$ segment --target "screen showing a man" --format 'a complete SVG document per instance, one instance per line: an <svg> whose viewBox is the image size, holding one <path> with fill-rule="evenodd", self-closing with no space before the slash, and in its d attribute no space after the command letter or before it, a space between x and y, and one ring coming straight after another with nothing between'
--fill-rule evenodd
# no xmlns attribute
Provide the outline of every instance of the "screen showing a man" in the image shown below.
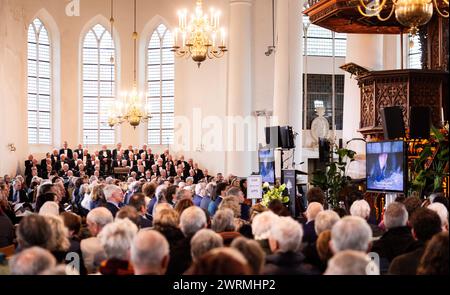
<svg viewBox="0 0 450 295"><path fill-rule="evenodd" d="M263 182L267 182L272 184L275 183L275 168L274 151L270 149L266 149L264 150L260 150L259 153L259 170Z"/></svg>
<svg viewBox="0 0 450 295"><path fill-rule="evenodd" d="M390 192L404 192L404 143L401 141L392 141L390 142L375 142L367 144L367 156L366 161L367 169L367 189L370 190Z"/></svg>

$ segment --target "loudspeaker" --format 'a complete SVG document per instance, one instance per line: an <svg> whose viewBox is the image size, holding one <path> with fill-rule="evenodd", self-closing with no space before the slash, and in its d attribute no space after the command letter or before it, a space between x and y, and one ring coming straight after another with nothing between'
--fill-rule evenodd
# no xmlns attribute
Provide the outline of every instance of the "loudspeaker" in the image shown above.
<svg viewBox="0 0 450 295"><path fill-rule="evenodd" d="M431 121L431 108L426 106L427 107L419 106L412 106L410 109L409 125L410 131L410 139L427 139L430 137Z"/></svg>
<svg viewBox="0 0 450 295"><path fill-rule="evenodd" d="M382 123L384 132L384 136L386 140L402 138L406 137L405 136L405 129L402 110L400 106L394 106L392 107L385 107L380 110Z"/></svg>
<svg viewBox="0 0 450 295"><path fill-rule="evenodd" d="M331 154L330 144L329 140L325 138L319 138L319 161L322 163L328 163L330 159L330 152Z"/></svg>
<svg viewBox="0 0 450 295"><path fill-rule="evenodd" d="M295 148L294 136L292 127L290 126L284 126L280 128L281 134L281 144L282 148L287 149L291 149Z"/></svg>
<svg viewBox="0 0 450 295"><path fill-rule="evenodd" d="M282 143L281 136L281 130L280 126L275 126L271 127L267 127L265 128L266 142L268 148L277 148L281 147L281 141Z"/></svg>

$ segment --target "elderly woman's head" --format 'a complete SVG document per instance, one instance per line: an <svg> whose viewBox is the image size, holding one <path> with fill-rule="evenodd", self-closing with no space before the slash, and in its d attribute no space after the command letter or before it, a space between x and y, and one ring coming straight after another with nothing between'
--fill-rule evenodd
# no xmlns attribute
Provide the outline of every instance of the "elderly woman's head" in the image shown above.
<svg viewBox="0 0 450 295"><path fill-rule="evenodd" d="M107 257L109 259L129 260L130 250L131 245L135 236L138 231L138 229L136 225L128 219L119 219L114 222L107 224L102 230L98 236L100 242L104 249Z"/></svg>

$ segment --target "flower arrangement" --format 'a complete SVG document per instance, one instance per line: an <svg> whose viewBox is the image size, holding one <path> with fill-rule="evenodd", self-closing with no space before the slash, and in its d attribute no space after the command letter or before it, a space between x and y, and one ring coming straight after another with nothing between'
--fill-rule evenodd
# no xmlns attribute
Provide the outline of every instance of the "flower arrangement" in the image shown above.
<svg viewBox="0 0 450 295"><path fill-rule="evenodd" d="M283 196L283 193L286 188L286 185L284 184L278 187L275 187L271 189L268 183L264 183L263 186L263 191L265 192L262 199L261 204L266 207L268 207L269 203L273 200L279 199L282 203L288 203L289 201L289 197L287 196Z"/></svg>

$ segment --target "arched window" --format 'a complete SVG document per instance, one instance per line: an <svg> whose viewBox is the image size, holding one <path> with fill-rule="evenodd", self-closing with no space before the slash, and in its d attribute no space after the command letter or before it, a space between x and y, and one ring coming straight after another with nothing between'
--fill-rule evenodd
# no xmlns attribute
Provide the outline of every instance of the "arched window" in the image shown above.
<svg viewBox="0 0 450 295"><path fill-rule="evenodd" d="M82 61L83 65L82 72L82 107L83 140L84 144L113 144L115 141L115 131L108 126L107 122L108 118L108 114L116 94L116 85L115 81L116 69L115 65L116 55L114 44L110 32L99 23L89 30L85 37L83 42Z"/></svg>
<svg viewBox="0 0 450 295"><path fill-rule="evenodd" d="M52 81L51 62L51 45L48 32L43 23L37 18L29 25L28 32L28 91L28 104L27 108L28 112L28 144L52 144L52 124L51 119L52 97L51 85Z"/></svg>
<svg viewBox="0 0 450 295"><path fill-rule="evenodd" d="M344 33L336 33L329 30L316 25L310 24L307 31L307 38L303 37L304 41L303 55L305 55L305 49L307 46L307 56L333 56L333 41L334 43L334 55L337 57L346 57L347 39L347 35ZM306 45L305 39L308 41Z"/></svg>
<svg viewBox="0 0 450 295"><path fill-rule="evenodd" d="M161 24L157 28L153 33L149 42L147 52L147 104L152 117L149 121L148 126L148 144L172 144L174 135L174 67L174 54L170 51L173 44L173 38L171 33L165 25Z"/></svg>
<svg viewBox="0 0 450 295"><path fill-rule="evenodd" d="M408 57L408 68L413 69L421 69L422 67L421 59L422 55L422 50L419 35L414 35L416 36L409 36Z"/></svg>

